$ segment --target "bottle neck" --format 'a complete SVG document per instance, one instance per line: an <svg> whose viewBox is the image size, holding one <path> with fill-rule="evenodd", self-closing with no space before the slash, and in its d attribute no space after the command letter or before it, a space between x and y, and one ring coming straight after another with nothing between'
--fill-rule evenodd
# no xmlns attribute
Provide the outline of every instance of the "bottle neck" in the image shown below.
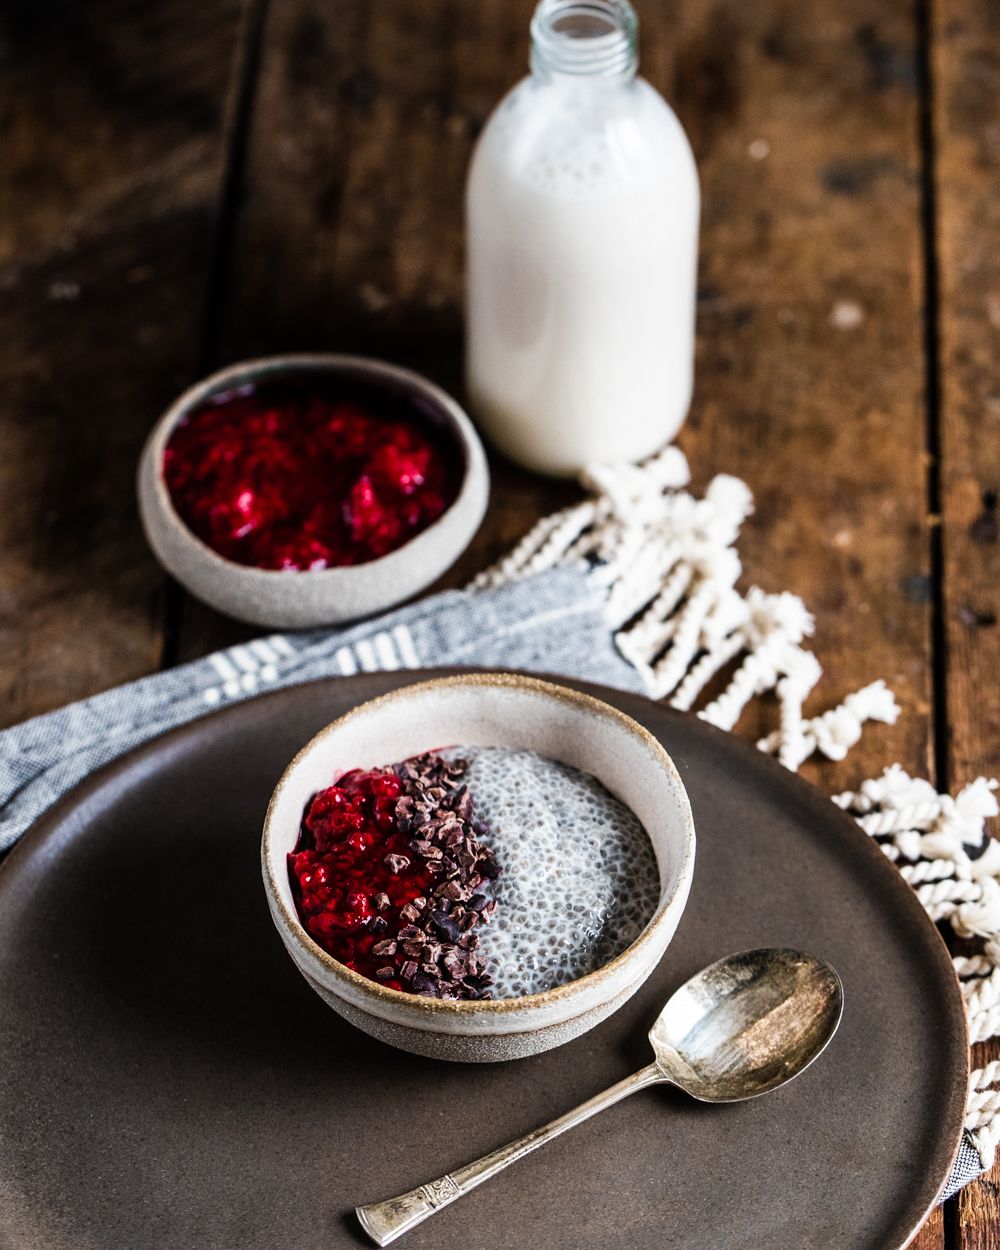
<svg viewBox="0 0 1000 1250"><path fill-rule="evenodd" d="M638 22L629 0L539 0L531 24L531 68L534 75L544 80L628 82L636 75L638 64Z"/></svg>

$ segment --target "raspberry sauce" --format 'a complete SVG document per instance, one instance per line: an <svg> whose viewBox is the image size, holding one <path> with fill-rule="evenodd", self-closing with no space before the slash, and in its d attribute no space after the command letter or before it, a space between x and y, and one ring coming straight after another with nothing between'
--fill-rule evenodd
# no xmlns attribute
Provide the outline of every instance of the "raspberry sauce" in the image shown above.
<svg viewBox="0 0 1000 1250"><path fill-rule="evenodd" d="M396 854L409 861L408 838L395 828L394 809L401 792L401 781L393 775L357 771L344 775L336 785L315 795L304 815L301 848L289 855L289 868L303 925L319 946L348 967L371 979L386 960L371 954L380 934L398 927L400 910L414 899L427 894L432 880L417 861L394 873L385 861L387 855ZM383 983L401 991L402 983L394 978ZM374 934L371 926L378 916L387 923L376 923Z"/></svg>
<svg viewBox="0 0 1000 1250"><path fill-rule="evenodd" d="M402 391L394 395L358 379L324 379L312 374L282 378L218 393L187 415L174 429L164 452L163 474L175 508L184 523L215 552L235 562L264 569L303 571L362 564L395 550L436 520L457 497L461 474L458 449L452 438Z"/></svg>

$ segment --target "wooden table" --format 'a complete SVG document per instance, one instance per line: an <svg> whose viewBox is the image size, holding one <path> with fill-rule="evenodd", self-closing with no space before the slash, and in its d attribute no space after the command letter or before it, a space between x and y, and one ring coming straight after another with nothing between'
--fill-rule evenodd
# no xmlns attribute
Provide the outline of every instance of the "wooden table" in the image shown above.
<svg viewBox="0 0 1000 1250"><path fill-rule="evenodd" d="M151 422L175 393L210 368L237 358L287 349L354 349L413 365L457 390L461 357L462 187L470 145L494 102L524 70L529 0L99 0L87 5L14 3L0 11L0 672L7 724L240 638L244 631L187 599L161 575L138 530L132 485L137 454ZM906 710L895 728L873 727L844 765L810 766L808 775L832 792L897 761L950 787L997 768L1000 575L1000 8L995 0L674 0L643 0L643 71L675 105L695 146L704 191L697 395L682 441L700 485L717 470L739 473L754 487L758 509L741 542L748 582L799 592L817 615L822 707L876 676L886 677ZM503 552L536 517L573 497L573 491L496 464L490 515L474 546L447 580L456 585ZM1000 1245L997 1172L934 1215L915 1243L922 1250Z"/></svg>

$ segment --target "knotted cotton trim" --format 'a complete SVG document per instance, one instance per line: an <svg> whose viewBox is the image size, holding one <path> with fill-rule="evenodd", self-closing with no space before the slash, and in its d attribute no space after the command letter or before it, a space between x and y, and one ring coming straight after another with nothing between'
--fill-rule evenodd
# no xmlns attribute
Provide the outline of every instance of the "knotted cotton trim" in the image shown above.
<svg viewBox="0 0 1000 1250"><path fill-rule="evenodd" d="M592 467L582 477L592 497L541 520L508 556L473 580L472 589L492 587L564 564L585 561L605 594L605 609L621 653L640 674L649 695L725 729L733 729L751 701L773 692L779 701L780 726L757 744L794 772L813 753L839 761L858 740L866 721L894 723L900 711L892 693L881 680L871 683L821 715L804 719L803 704L823 674L818 660L802 643L813 634L814 620L800 597L789 593L771 594L753 586L744 594L735 589L743 568L735 544L744 521L752 512L752 496L747 484L730 475L715 476L701 499L684 489L691 480L687 460L677 448L669 447L643 463ZM707 702L705 692L713 678L728 668L731 675L723 691Z"/></svg>
<svg viewBox="0 0 1000 1250"><path fill-rule="evenodd" d="M954 795L939 794L930 782L909 776L898 764L888 767L881 777L864 782L859 791L837 794L832 800L851 814L901 872L934 922L946 922L957 936L976 940L980 952L952 960L960 980L971 1044L1000 1035L1000 844L990 836L985 821L1000 814L996 793L998 782L980 777ZM1000 1130L1000 1063L992 1062L970 1074L965 1127L984 1170L994 1165Z"/></svg>

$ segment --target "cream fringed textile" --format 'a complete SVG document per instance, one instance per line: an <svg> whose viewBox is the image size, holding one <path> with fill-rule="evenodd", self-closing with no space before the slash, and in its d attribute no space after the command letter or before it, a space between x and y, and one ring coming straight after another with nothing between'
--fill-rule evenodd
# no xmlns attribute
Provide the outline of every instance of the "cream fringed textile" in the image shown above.
<svg viewBox="0 0 1000 1250"><path fill-rule="evenodd" d="M743 522L752 510L752 495L744 482L725 474L715 477L700 500L685 489L689 480L688 464L680 450L670 447L641 465L596 466L584 475L584 485L593 491L592 498L541 520L506 558L474 579L472 588L488 588L562 564L586 560L593 566L592 577L606 589L606 606L620 651L642 675L648 693L724 729L733 729L750 701L774 691L781 707L779 727L759 744L793 771L814 752L839 760L858 739L866 720L894 723L899 711L892 693L879 680L848 696L841 705L810 719L803 718L802 705L822 674L820 664L802 643L813 633L813 618L799 597L788 593L768 594L753 586L745 595L734 589L743 568L734 545ZM709 702L703 696L710 682L727 667L733 671L723 691Z"/></svg>
<svg viewBox="0 0 1000 1250"><path fill-rule="evenodd" d="M833 802L850 812L900 870L933 920L947 923L959 937L977 939L981 953L954 959L965 1003L970 1042L980 1042L1000 1034L1000 843L990 838L985 821L998 815L997 782L980 778L964 787L956 796L939 795L929 782L910 777L896 764L878 778L864 782L859 791L836 795ZM1000 1130L1000 1064L995 1062L971 1073L965 1125L984 1168L993 1166Z"/></svg>
<svg viewBox="0 0 1000 1250"><path fill-rule="evenodd" d="M605 606L620 652L640 672L649 695L731 731L750 701L772 693L778 702L778 726L757 744L794 772L813 753L839 761L858 740L866 721L894 723L900 711L892 693L880 679L849 695L841 704L807 719L802 706L821 678L821 665L803 643L813 633L813 618L797 595L735 589L743 568L734 544L753 504L748 485L726 474L715 477L701 499L688 492L688 461L671 446L640 465L595 466L582 476L590 498L541 520L507 557L475 578L472 588L493 587L564 564L586 561L605 594ZM991 840L984 821L997 815L996 782L979 778L951 798L894 765L855 792L838 795L834 801L852 814L898 868L934 921L946 921L958 936L980 940L981 953L953 960L962 985L972 1043L1000 1035L1000 843ZM971 1073L966 1123L969 1160L960 1157L949 1193L977 1172L972 1147L983 1169L993 1165L1000 1134L1000 1062ZM721 693L707 701L704 691L724 670L730 676Z"/></svg>

